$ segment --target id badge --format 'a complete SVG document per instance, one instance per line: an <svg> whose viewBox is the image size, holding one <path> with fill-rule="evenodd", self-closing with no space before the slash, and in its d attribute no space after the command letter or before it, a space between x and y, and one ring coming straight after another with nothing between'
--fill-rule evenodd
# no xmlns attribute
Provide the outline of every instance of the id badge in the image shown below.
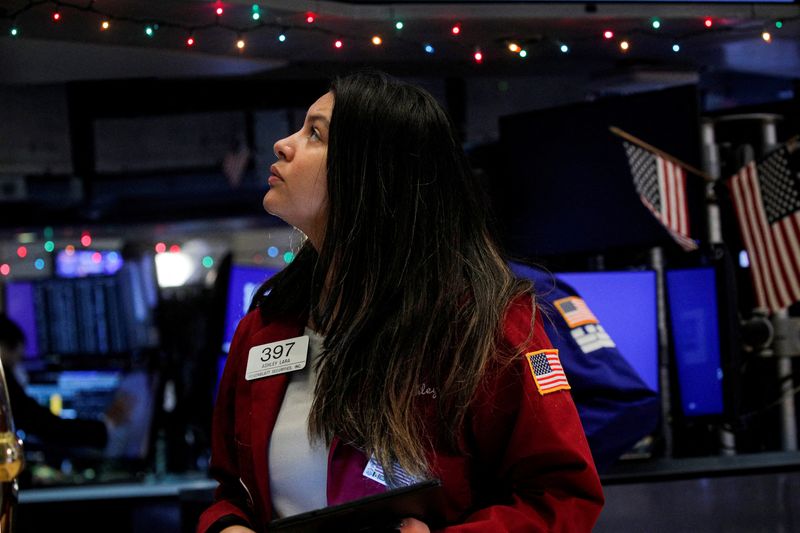
<svg viewBox="0 0 800 533"><path fill-rule="evenodd" d="M388 480L383 469L373 455L361 475L391 489L415 484L423 480L410 475L397 464L393 465L393 472L395 480L393 485L389 485Z"/></svg>
<svg viewBox="0 0 800 533"><path fill-rule="evenodd" d="M245 377L248 381L299 370L305 368L307 361L309 341L309 336L302 336L255 346L249 350Z"/></svg>

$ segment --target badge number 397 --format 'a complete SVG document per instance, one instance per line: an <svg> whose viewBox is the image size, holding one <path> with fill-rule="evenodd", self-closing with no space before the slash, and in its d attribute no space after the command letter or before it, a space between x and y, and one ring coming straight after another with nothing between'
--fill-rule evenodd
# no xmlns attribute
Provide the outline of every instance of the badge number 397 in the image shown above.
<svg viewBox="0 0 800 533"><path fill-rule="evenodd" d="M251 380L303 369L306 365L308 348L308 335L255 346L249 350L245 379Z"/></svg>

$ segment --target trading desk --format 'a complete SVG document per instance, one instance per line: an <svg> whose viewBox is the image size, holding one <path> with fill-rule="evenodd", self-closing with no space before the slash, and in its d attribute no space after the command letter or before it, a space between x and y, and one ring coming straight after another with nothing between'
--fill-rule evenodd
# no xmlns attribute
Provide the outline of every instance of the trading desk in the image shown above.
<svg viewBox="0 0 800 533"><path fill-rule="evenodd" d="M20 489L16 523L18 533L37 533L49 531L70 531L130 533L174 533L183 531L194 532L193 518L183 521L181 500L184 494L197 493L211 495L216 483L202 474L174 475L128 483L92 484L64 487Z"/></svg>

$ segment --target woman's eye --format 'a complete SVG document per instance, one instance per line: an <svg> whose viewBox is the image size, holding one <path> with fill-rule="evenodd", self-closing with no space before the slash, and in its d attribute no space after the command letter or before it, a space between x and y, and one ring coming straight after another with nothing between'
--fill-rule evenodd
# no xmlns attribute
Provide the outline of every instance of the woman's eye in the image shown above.
<svg viewBox="0 0 800 533"><path fill-rule="evenodd" d="M318 130L315 128L311 128L311 132L309 137L315 139L319 140L320 139L320 135Z"/></svg>

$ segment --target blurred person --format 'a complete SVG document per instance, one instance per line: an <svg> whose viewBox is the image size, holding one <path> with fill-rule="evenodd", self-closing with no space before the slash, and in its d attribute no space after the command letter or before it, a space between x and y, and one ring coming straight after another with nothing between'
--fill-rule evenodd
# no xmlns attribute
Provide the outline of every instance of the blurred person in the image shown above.
<svg viewBox="0 0 800 533"><path fill-rule="evenodd" d="M559 351L559 355L572 388L571 393L583 425L598 472L606 472L626 452L630 451L637 443L657 432L661 418L659 395L649 388L621 353L614 341L577 291L557 276L534 266L511 263L512 270L517 274L532 281L541 307L547 316L544 322L545 331L553 344Z"/></svg>
<svg viewBox="0 0 800 533"><path fill-rule="evenodd" d="M45 444L63 447L78 447L105 448L112 433L127 420L129 408L123 397L117 397L107 410L102 420L74 419L63 419L55 415L48 409L26 394L22 384L28 383L25 370L21 363L26 339L23 331L19 326L4 314L0 313L0 358L4 367L10 402L16 428L37 437Z"/></svg>

